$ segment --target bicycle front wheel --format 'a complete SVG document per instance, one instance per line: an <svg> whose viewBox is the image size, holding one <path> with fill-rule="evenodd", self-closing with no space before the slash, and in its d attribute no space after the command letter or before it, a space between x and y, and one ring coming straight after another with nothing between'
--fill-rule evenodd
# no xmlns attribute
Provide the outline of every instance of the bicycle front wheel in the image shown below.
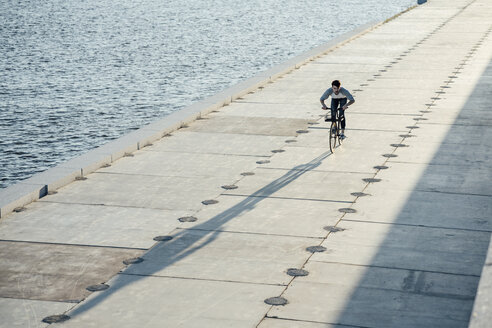
<svg viewBox="0 0 492 328"><path fill-rule="evenodd" d="M337 138L338 130L336 122L332 122L331 127L330 125L329 137L330 151L333 153L335 149L337 142Z"/></svg>

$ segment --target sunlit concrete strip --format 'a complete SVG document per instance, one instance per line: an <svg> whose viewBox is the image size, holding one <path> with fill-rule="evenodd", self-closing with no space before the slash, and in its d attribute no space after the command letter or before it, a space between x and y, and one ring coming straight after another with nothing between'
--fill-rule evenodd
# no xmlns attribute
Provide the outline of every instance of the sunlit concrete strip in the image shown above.
<svg viewBox="0 0 492 328"><path fill-rule="evenodd" d="M59 327L180 327L437 327L467 327L492 230L489 177L490 97L486 87L492 44L490 36L492 7L486 0L436 1L428 3L345 43L327 54L293 69L273 81L227 102L227 106L199 116L163 139L135 143L131 156L119 152L120 159L68 185L0 221L0 240L13 265L1 267L0 283L1 311L8 311L9 327L26 326L35 318L61 314L71 317ZM347 111L348 139L331 154L328 146L327 129L318 99L331 80L339 77L358 101ZM283 306L267 306L264 299L281 296L289 302ZM31 307L22 319L12 311L21 301ZM110 289L89 294L85 286L106 283ZM289 269L305 269L309 275L293 278ZM51 302L69 299L77 303ZM57 267L63 275L57 280ZM470 139L470 130L478 132Z"/></svg>

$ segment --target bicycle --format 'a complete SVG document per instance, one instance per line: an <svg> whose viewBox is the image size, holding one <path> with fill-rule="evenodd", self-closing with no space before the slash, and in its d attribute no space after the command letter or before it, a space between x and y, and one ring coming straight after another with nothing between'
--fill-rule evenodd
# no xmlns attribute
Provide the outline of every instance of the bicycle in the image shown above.
<svg viewBox="0 0 492 328"><path fill-rule="evenodd" d="M326 116L325 117L325 121L330 122L331 122L329 133L329 139L330 151L333 153L337 143L337 141L340 146L342 144L343 138L341 138L341 125L342 119L340 119L339 115L339 111L337 110L336 112L335 121L332 121L331 117L331 113L326 115L330 115L330 117Z"/></svg>

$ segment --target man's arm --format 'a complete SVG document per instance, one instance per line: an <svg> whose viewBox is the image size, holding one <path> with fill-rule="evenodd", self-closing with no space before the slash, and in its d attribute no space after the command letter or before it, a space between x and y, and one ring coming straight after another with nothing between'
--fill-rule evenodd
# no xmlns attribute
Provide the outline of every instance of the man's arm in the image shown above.
<svg viewBox="0 0 492 328"><path fill-rule="evenodd" d="M333 93L333 89L332 88L328 88L323 94L320 99L321 105L322 103L322 107L325 111L328 108L325 103L324 101Z"/></svg>
<svg viewBox="0 0 492 328"><path fill-rule="evenodd" d="M341 88L340 91L342 94L346 96L349 101L349 102L342 107L343 109L344 110L345 110L351 105L355 102L355 100L348 90Z"/></svg>

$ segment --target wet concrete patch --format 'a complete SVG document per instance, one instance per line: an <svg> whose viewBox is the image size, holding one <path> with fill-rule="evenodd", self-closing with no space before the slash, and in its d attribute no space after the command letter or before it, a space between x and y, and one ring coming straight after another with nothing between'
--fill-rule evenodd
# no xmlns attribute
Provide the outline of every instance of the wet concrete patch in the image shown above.
<svg viewBox="0 0 492 328"><path fill-rule="evenodd" d="M78 302L91 294L85 287L109 280L114 275L124 268L122 261L127 258L141 255L144 251L140 250L103 247L93 247L17 242L8 242L0 241L0 256L2 260L0 264L0 297L11 298L69 302Z"/></svg>
<svg viewBox="0 0 492 328"><path fill-rule="evenodd" d="M294 130L306 127L308 120L301 119L283 118L259 117L253 117L225 115L223 116L216 116L205 121L197 121L188 128L189 131L222 133L237 134L269 135L272 136L295 136Z"/></svg>

